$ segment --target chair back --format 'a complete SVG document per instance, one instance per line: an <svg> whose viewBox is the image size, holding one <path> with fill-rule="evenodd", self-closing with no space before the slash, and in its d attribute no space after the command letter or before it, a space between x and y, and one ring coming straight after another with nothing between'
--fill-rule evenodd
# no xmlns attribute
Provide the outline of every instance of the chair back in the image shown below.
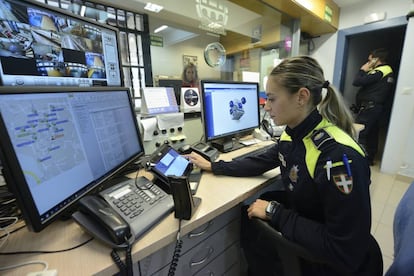
<svg viewBox="0 0 414 276"><path fill-rule="evenodd" d="M393 225L394 247L394 258L393 262L385 275L387 276L414 275L414 199L414 181L404 194L397 207L395 212Z"/></svg>

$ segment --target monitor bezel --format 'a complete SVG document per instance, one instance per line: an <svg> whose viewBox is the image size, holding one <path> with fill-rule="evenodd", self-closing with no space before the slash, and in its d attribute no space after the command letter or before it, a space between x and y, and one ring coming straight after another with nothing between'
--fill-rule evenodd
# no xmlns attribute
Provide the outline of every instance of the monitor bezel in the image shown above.
<svg viewBox="0 0 414 276"><path fill-rule="evenodd" d="M136 130L139 144L141 151L133 154L118 166L99 178L96 179L69 197L76 195L76 198L69 202L50 217L42 221L41 216L38 212L35 203L12 145L12 141L9 136L0 110L0 140L0 157L3 168L3 174L8 188L14 195L17 201L17 205L21 212L26 224L30 231L39 232L55 221L63 217L69 217L70 213L75 211L77 201L85 195L98 190L130 164L145 155L145 151L137 121L136 114L132 104L131 94L129 88L123 87L52 87L48 86L44 87L36 87L23 86L19 87L0 87L0 94L48 93L89 92L100 92L121 91L127 93L131 108L131 115L136 126Z"/></svg>
<svg viewBox="0 0 414 276"><path fill-rule="evenodd" d="M204 142L211 142L219 140L229 140L235 138L239 138L248 134L260 126L260 114L259 97L260 93L259 88L259 84L255 82L232 81L230 80L200 80L201 88L200 94L201 102L201 108L202 122L204 134ZM243 129L228 132L210 137L208 135L208 125L209 121L206 122L206 114L205 95L206 97L205 90L205 84L241 84L252 85L256 86L257 98L257 125Z"/></svg>
<svg viewBox="0 0 414 276"><path fill-rule="evenodd" d="M71 81L75 84L68 84L71 83L67 81L63 83L56 80L53 81L54 76L32 76L39 78L39 82L42 79L42 83L37 84L5 83L2 76L13 77L17 78L20 75L5 74L0 66L1 73L0 76L0 84L3 86L67 86L82 87L89 86L93 87L97 86L114 87L124 87L124 75L121 62L121 41L120 30L114 26L102 23L98 21L72 13L59 8L36 1L28 0L10 0L13 1L19 2L19 4L26 4L26 7L32 7L47 11L48 12L55 13L63 17L79 21L85 24L89 24L101 29L105 29L115 33L116 42L117 58L118 61L117 68L119 76L119 85L108 84L108 78L106 77L106 84L100 81L99 82L92 80L89 78L81 78L70 76L58 77L63 80L79 80L75 82ZM80 81L83 79L92 81L92 85L88 85L87 83ZM22 75L27 78L33 75ZM104 58L108 58L105 55ZM106 75L110 74L106 72Z"/></svg>

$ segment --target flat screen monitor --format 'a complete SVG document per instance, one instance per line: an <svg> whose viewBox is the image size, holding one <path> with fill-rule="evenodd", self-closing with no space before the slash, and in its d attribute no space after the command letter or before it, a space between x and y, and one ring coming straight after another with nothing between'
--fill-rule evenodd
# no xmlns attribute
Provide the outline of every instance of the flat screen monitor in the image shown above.
<svg viewBox="0 0 414 276"><path fill-rule="evenodd" d="M0 5L2 12L0 12L0 78L3 86L34 86L57 86L122 86L122 81L119 61L118 30L108 25L104 25L40 3L24 0L1 0Z"/></svg>
<svg viewBox="0 0 414 276"><path fill-rule="evenodd" d="M231 151L241 146L241 144L236 142L234 138L238 138L252 132L255 128L259 127L260 122L259 95L258 83L250 82L220 81L201 80L202 117L204 128L204 133L206 142L210 142L222 152Z"/></svg>
<svg viewBox="0 0 414 276"><path fill-rule="evenodd" d="M83 196L94 190L98 190L116 177L119 172L144 154L135 112L132 105L129 89L118 87L73 88L31 87L0 87L0 153L5 178L10 191L15 195L18 205L29 228L34 231L40 231L59 217L70 215L67 211L74 211L74 203Z"/></svg>

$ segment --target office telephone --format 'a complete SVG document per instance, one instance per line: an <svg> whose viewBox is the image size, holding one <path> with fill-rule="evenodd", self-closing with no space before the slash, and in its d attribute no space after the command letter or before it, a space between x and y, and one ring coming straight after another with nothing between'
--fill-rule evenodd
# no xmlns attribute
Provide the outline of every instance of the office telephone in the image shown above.
<svg viewBox="0 0 414 276"><path fill-rule="evenodd" d="M130 245L138 239L147 231L159 222L163 218L172 212L174 208L173 198L147 178L142 176L135 179L129 179L108 188L100 192L96 195L88 195L79 200L79 210L72 215L73 219L77 222L90 234L113 248L125 248Z"/></svg>
<svg viewBox="0 0 414 276"><path fill-rule="evenodd" d="M101 197L90 195L88 195L80 199L79 204L79 210L88 216L94 221L105 229L106 234L110 237L112 241L118 245L122 244L126 241L131 237L131 233L130 228L125 220L105 201Z"/></svg>

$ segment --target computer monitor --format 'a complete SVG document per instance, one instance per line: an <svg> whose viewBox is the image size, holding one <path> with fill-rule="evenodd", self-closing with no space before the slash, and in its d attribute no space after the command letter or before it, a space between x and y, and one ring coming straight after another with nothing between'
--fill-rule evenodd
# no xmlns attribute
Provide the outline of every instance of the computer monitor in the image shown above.
<svg viewBox="0 0 414 276"><path fill-rule="evenodd" d="M202 113L205 141L211 142L213 146L224 152L230 151L243 146L235 140L250 133L256 128L258 128L260 123L259 96L259 90L258 83L250 82L221 81L201 80Z"/></svg>
<svg viewBox="0 0 414 276"><path fill-rule="evenodd" d="M0 87L0 154L5 179L10 190L15 196L19 207L30 230L38 232L63 215L67 216L74 211L75 203L86 194L103 187L110 180L114 180L119 172L144 154L144 150L128 88L112 87L79 88L75 87L28 87Z"/></svg>
<svg viewBox="0 0 414 276"><path fill-rule="evenodd" d="M180 105L181 89L183 81L180 79L159 79L158 82L158 86L161 87L171 87L174 89L175 95L177 102L178 105Z"/></svg>
<svg viewBox="0 0 414 276"><path fill-rule="evenodd" d="M119 32L116 28L90 20L51 6L32 1L22 0L1 0L1 7L4 11L0 13L0 71L1 85L6 86L87 86L122 86L122 82L119 49Z"/></svg>
<svg viewBox="0 0 414 276"><path fill-rule="evenodd" d="M141 110L141 115L154 115L166 113L175 113L180 111L178 105L173 88L169 87L146 87L142 89Z"/></svg>

